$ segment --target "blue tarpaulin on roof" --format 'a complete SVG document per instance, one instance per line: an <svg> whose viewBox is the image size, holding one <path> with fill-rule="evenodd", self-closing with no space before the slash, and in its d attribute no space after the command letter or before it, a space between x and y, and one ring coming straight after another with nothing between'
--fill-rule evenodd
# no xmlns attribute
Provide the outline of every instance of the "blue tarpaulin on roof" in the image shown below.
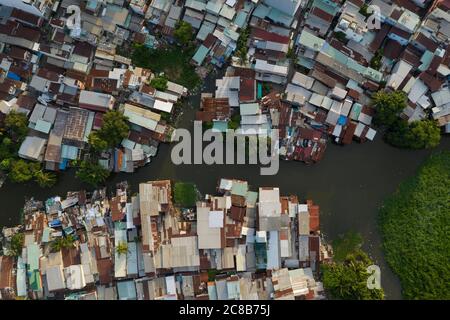
<svg viewBox="0 0 450 320"><path fill-rule="evenodd" d="M345 125L347 121L347 117L342 115L340 115L340 116L337 123L340 125Z"/></svg>
<svg viewBox="0 0 450 320"><path fill-rule="evenodd" d="M61 170L65 170L67 166L69 160L67 159L62 159L62 161L59 165L59 169Z"/></svg>
<svg viewBox="0 0 450 320"><path fill-rule="evenodd" d="M14 80L20 81L20 77L16 74L10 71L9 71L7 75L7 78Z"/></svg>

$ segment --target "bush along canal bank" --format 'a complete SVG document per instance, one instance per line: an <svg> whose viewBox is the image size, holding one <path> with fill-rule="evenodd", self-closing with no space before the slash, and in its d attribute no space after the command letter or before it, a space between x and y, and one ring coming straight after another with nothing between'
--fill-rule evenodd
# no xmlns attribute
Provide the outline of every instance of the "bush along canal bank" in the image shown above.
<svg viewBox="0 0 450 320"><path fill-rule="evenodd" d="M396 192L385 200L384 204L380 211L380 227L383 239L383 247L386 259L393 271L399 276L403 289L403 297L407 299L450 299L450 270L447 265L450 260L450 244L448 237L450 222L450 204L449 200L450 180L450 151L444 151L429 157L421 167L415 176L401 183Z"/></svg>

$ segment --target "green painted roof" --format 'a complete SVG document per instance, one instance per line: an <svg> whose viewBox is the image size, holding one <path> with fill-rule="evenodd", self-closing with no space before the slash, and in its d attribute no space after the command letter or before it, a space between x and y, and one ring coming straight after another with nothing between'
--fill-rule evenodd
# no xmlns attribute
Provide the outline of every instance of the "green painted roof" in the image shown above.
<svg viewBox="0 0 450 320"><path fill-rule="evenodd" d="M136 288L134 282L135 281L130 280L128 281L117 282L117 286L118 294L120 300L136 300L137 296L136 292Z"/></svg>
<svg viewBox="0 0 450 320"><path fill-rule="evenodd" d="M248 189L248 183L246 182L233 181L231 192L232 195L237 195L245 197L247 195Z"/></svg>
<svg viewBox="0 0 450 320"><path fill-rule="evenodd" d="M213 128L211 128L215 131L222 132L226 132L228 128L228 122L226 121L214 121L213 124Z"/></svg>
<svg viewBox="0 0 450 320"><path fill-rule="evenodd" d="M252 206L256 205L256 204L258 197L258 193L253 191L248 191L246 197L247 206L248 205L252 205Z"/></svg>
<svg viewBox="0 0 450 320"><path fill-rule="evenodd" d="M234 24L241 28L244 27L248 14L245 12L244 11L240 11L236 16L234 20Z"/></svg>
<svg viewBox="0 0 450 320"><path fill-rule="evenodd" d="M322 10L333 16L337 13L339 9L339 5L334 2L325 0L315 0L311 8L316 7L317 7Z"/></svg>
<svg viewBox="0 0 450 320"><path fill-rule="evenodd" d="M40 291L42 288L42 284L40 275L39 270L34 270L29 276L29 282L30 288L34 291Z"/></svg>
<svg viewBox="0 0 450 320"><path fill-rule="evenodd" d="M39 259L41 255L40 246L34 243L33 244L29 244L27 247L27 263L29 267L28 271L39 270Z"/></svg>
<svg viewBox="0 0 450 320"><path fill-rule="evenodd" d="M192 59L199 65L201 65L206 57L209 51L209 49L203 45L201 45L196 52Z"/></svg>
<svg viewBox="0 0 450 320"><path fill-rule="evenodd" d="M305 30L303 30L299 38L298 43L312 50L316 51L320 51L323 46L325 42L325 40L320 38Z"/></svg>
<svg viewBox="0 0 450 320"><path fill-rule="evenodd" d="M272 7L268 15L268 19L269 18L276 23L278 23L282 24L286 26L290 26L293 20L293 15L288 15L275 8ZM294 13L295 12L291 13L294 14Z"/></svg>
<svg viewBox="0 0 450 320"><path fill-rule="evenodd" d="M336 49L331 46L327 43L325 43L322 48L322 53L326 54L339 63L344 65L353 70L357 72L365 77L375 81L380 82L382 78L382 73L372 68L363 66L353 59Z"/></svg>
<svg viewBox="0 0 450 320"><path fill-rule="evenodd" d="M421 71L428 69L434 56L434 55L431 51L427 50L422 56L420 60L422 63L419 67L418 69Z"/></svg>
<svg viewBox="0 0 450 320"><path fill-rule="evenodd" d="M360 114L362 109L362 105L358 103L354 103L351 110L349 117L354 120L358 120Z"/></svg>
<svg viewBox="0 0 450 320"><path fill-rule="evenodd" d="M241 104L240 105L240 112L241 116L244 115L254 115L260 112L260 107L258 103L243 103Z"/></svg>

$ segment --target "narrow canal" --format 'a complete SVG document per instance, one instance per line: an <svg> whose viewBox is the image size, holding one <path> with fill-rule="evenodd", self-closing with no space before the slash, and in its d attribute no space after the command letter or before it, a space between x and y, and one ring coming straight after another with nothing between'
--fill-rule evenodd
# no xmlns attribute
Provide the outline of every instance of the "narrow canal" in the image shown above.
<svg viewBox="0 0 450 320"><path fill-rule="evenodd" d="M145 181L159 179L170 179L195 182L202 194L214 192L218 181L222 177L246 179L255 190L259 186L280 186L282 195L297 194L301 200L311 199L321 207L321 230L329 241L348 231L360 232L365 240L364 248L381 268L382 285L389 299L401 299L401 288L398 279L386 265L380 246L381 240L377 230L377 212L384 198L392 193L400 182L413 175L421 163L432 151L411 151L397 149L386 145L378 135L374 141L363 144L354 143L345 147L329 144L323 160L316 165L307 165L297 162L289 162L281 161L278 174L273 176L261 176L258 165L173 165L170 158L170 145L161 145L157 155L148 166L141 168L133 174L122 173L111 176L106 184L111 188L119 181L127 180L131 185L133 192L138 190L138 183ZM79 190L84 187L74 176L74 170L69 170L60 175L58 182L53 188L42 189L33 183L25 184L13 184L7 181L0 190L0 226L11 226L19 222L19 214L25 199L32 196L36 199L44 200L51 196L58 195L64 196L67 191ZM198 104L198 97L191 97L190 105L186 106L179 127L191 128L195 113L195 108ZM450 149L450 137L444 137L439 147L433 151L444 149ZM212 80L204 90L211 90Z"/></svg>

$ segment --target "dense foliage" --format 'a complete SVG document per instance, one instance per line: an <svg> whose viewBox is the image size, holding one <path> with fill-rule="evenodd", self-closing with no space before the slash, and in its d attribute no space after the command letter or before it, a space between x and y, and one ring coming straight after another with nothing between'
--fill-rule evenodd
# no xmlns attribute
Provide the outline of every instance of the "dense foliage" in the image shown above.
<svg viewBox="0 0 450 320"><path fill-rule="evenodd" d="M228 129L230 129L235 130L239 128L241 120L241 118L240 114L236 113L237 114L232 115L231 119L228 122Z"/></svg>
<svg viewBox="0 0 450 320"><path fill-rule="evenodd" d="M135 44L133 46L132 61L135 66L149 69L156 73L164 72L165 75L169 80L184 86L191 90L201 84L201 80L195 71L195 68L189 63L194 54L195 47L191 46L179 47L171 47L164 49L150 49L142 45Z"/></svg>
<svg viewBox="0 0 450 320"><path fill-rule="evenodd" d="M343 262L347 256L353 252L357 251L361 246L363 242L362 236L358 233L353 232L349 232L343 235L336 239L332 241L333 253L333 260L336 262Z"/></svg>
<svg viewBox="0 0 450 320"><path fill-rule="evenodd" d="M20 256L22 254L22 250L25 237L24 233L17 233L12 236L10 245L9 254L9 255L14 256Z"/></svg>
<svg viewBox="0 0 450 320"><path fill-rule="evenodd" d="M177 23L174 33L175 38L182 44L186 44L190 41L192 40L193 34L193 30L192 25L184 21L181 21Z"/></svg>
<svg viewBox="0 0 450 320"><path fill-rule="evenodd" d="M248 28L241 31L237 43L236 52L236 56L240 59L240 63L243 64L247 61L248 46L247 44L250 33L250 31Z"/></svg>
<svg viewBox="0 0 450 320"><path fill-rule="evenodd" d="M12 111L5 118L2 128L0 128L0 162L3 162L1 165L2 170L8 170L11 163L14 158L17 158L17 153L21 144L23 141L28 131L27 120L26 115ZM5 162L2 161L6 160Z"/></svg>
<svg viewBox="0 0 450 320"><path fill-rule="evenodd" d="M76 173L76 177L84 182L89 184L94 187L104 182L109 175L111 173L99 164L87 161L82 161Z"/></svg>
<svg viewBox="0 0 450 320"><path fill-rule="evenodd" d="M398 120L394 126L388 130L385 137L387 142L394 146L404 148L417 149L432 148L439 145L441 137L440 129L435 120L428 120L416 121L409 124L404 120Z"/></svg>
<svg viewBox="0 0 450 320"><path fill-rule="evenodd" d="M167 86L168 81L166 77L162 76L158 76L158 77L153 78L150 83L150 85L154 88L158 90L163 91L167 90L168 84Z"/></svg>
<svg viewBox="0 0 450 320"><path fill-rule="evenodd" d="M365 253L360 250L357 250L347 255L344 261L340 263L327 264L322 266L323 278L323 283L327 292L333 299L356 300L379 300L384 298L384 294L382 289L369 289L367 286L367 280L370 275L367 271L367 267L373 264L370 258Z"/></svg>
<svg viewBox="0 0 450 320"><path fill-rule="evenodd" d="M449 228L450 224L450 203L449 199L450 181L450 152L446 151L438 154L432 155L421 168L416 176L402 183L394 194L386 200L380 211L380 224L386 258L393 271L399 276L403 289L403 294L406 299L450 299L450 269L448 265L450 254Z"/></svg>
<svg viewBox="0 0 450 320"><path fill-rule="evenodd" d="M12 111L5 117L5 128L7 132L14 142L18 143L23 141L27 134L28 130L28 120L26 115L22 113Z"/></svg>
<svg viewBox="0 0 450 320"><path fill-rule="evenodd" d="M114 147L119 144L122 140L128 136L129 132L129 125L127 121L127 117L120 112L115 110L111 110L104 114L102 121L102 125L100 129L91 133L89 136L89 143L94 150L99 151L109 148Z"/></svg>
<svg viewBox="0 0 450 320"><path fill-rule="evenodd" d="M405 109L406 105L406 94L402 91L395 91L391 93L388 93L384 91L378 91L372 96L374 105L376 109L376 113L373 120L375 125L379 126L383 126L390 127L396 124L398 120L400 113Z"/></svg>
<svg viewBox="0 0 450 320"><path fill-rule="evenodd" d="M44 171L41 167L41 164L36 162L31 162L21 159L17 155L20 147L28 132L28 121L25 114L12 111L6 117L2 128L0 131L0 137L1 141L0 148L0 169L8 173L8 177L12 182L23 183L30 181L34 178L40 187L49 187L55 184L56 180L56 174Z"/></svg>
<svg viewBox="0 0 450 320"><path fill-rule="evenodd" d="M68 235L65 237L61 237L53 241L51 245L52 250L56 252L59 251L64 248L68 249L74 246L75 239L72 235Z"/></svg>
<svg viewBox="0 0 450 320"><path fill-rule="evenodd" d="M180 206L187 207L194 207L197 199L197 194L195 185L193 183L177 182L176 182L174 186L174 193L175 203Z"/></svg>
<svg viewBox="0 0 450 320"><path fill-rule="evenodd" d="M31 180L37 173L40 169L40 164L33 162L28 162L22 159L11 161L10 166L9 178L14 182L21 183L27 182Z"/></svg>
<svg viewBox="0 0 450 320"><path fill-rule="evenodd" d="M406 108L406 95L401 91L396 91L389 93L383 91L379 91L373 95L373 102L376 109L376 113L374 117L374 124L381 126L386 127L385 140L390 144L396 147L414 149L435 148L439 143L441 138L440 129L435 121L427 119L409 123L405 120L400 118L400 113Z"/></svg>
<svg viewBox="0 0 450 320"><path fill-rule="evenodd" d="M379 70L380 69L382 64L381 63L383 56L383 49L380 49L376 51L374 56L372 58L370 62L370 67L374 69Z"/></svg>
<svg viewBox="0 0 450 320"><path fill-rule="evenodd" d="M55 174L51 172L46 172L42 170L38 170L40 171L35 172L34 176L36 181L40 187L49 187L53 186L56 182L56 174Z"/></svg>

